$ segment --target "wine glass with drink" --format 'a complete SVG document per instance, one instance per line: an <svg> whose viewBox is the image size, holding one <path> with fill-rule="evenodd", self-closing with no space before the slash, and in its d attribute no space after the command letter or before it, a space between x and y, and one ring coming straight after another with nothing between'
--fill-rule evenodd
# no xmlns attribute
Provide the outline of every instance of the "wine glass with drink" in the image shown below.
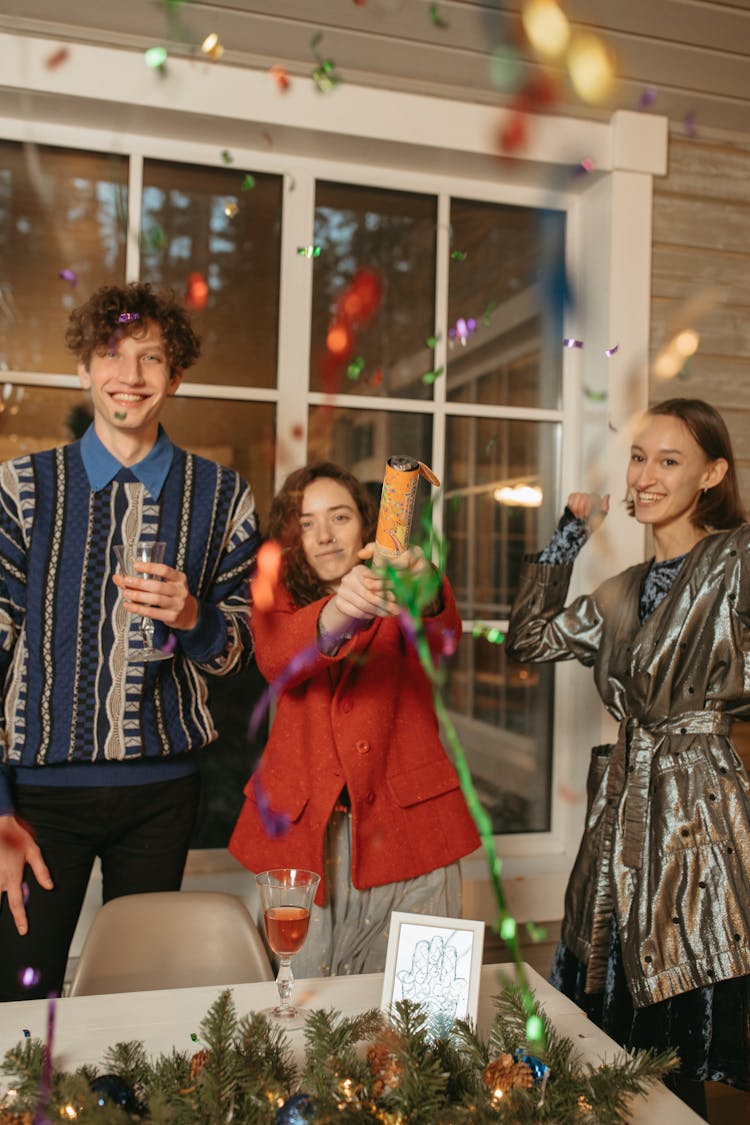
<svg viewBox="0 0 750 1125"><path fill-rule="evenodd" d="M139 576L153 579L153 575L139 569L139 563L146 562L159 563L163 562L166 546L163 541L135 541L115 546L114 550L119 567L123 574L130 576ZM152 662L171 658L171 653L154 647L155 622L151 617L140 616L140 632L142 640L142 647L130 650L127 659L131 662Z"/></svg>
<svg viewBox="0 0 750 1125"><path fill-rule="evenodd" d="M290 1027L298 1019L299 1013L292 1001L294 981L290 958L301 950L307 936L311 909L320 878L317 874L311 871L297 868L277 868L255 875L263 911L266 937L270 948L279 956L279 967L276 980L280 1001L279 1005L270 1010L270 1014Z"/></svg>

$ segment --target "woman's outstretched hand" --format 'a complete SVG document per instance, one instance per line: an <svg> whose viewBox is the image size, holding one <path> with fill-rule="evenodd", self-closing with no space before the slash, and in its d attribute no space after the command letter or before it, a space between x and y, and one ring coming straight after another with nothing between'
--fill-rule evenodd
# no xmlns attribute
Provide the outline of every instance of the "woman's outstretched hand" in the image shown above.
<svg viewBox="0 0 750 1125"><path fill-rule="evenodd" d="M592 532L598 528L608 513L609 507L609 494L601 495L597 493L573 492L568 497L567 506L575 517L586 522Z"/></svg>

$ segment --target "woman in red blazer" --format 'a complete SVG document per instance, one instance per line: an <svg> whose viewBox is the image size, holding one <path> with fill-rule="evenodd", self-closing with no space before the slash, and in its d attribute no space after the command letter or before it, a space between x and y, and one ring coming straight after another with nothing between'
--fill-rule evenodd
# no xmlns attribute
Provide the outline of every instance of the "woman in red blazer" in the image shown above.
<svg viewBox="0 0 750 1125"><path fill-rule="evenodd" d="M459 859L479 846L478 835L461 793L457 776L442 746L429 682L402 625L393 598L362 560L371 557L376 512L365 487L347 471L331 463L317 463L292 473L272 503L268 532L283 547L281 579L271 608L252 612L257 664L267 681L280 687L276 716L260 765L245 789L246 799L228 849L254 873L280 866L308 868L322 875L307 941L294 963L297 976L383 971L390 913L393 909L450 916L460 916ZM461 624L450 585L444 578L438 597L425 616L425 629L434 653L460 636ZM402 562L416 570L430 565L413 549ZM283 828L275 834L269 820Z"/></svg>

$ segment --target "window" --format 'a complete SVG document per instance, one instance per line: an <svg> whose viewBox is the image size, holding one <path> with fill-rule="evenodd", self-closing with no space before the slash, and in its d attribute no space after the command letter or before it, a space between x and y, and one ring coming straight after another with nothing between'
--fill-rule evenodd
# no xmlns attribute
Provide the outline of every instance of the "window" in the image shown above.
<svg viewBox="0 0 750 1125"><path fill-rule="evenodd" d="M543 856L549 894L558 897L576 845L582 805L556 795L563 784L581 791L588 746L607 737L593 690L571 670L506 667L505 652L486 635L504 628L522 553L543 543L556 523L561 496L580 483L582 466L608 467L623 417L645 401L645 379L635 370L648 346L648 263L651 177L663 169L665 148L658 121L635 114L617 114L611 123L557 120L512 168L496 165L491 146L496 110L446 103L438 129L431 128L433 100L372 89L353 129L350 117L364 90L326 101L298 99L269 104L266 74L204 68L198 89L191 60L170 63L185 86L185 100L177 110L165 85L148 87L148 137L131 133L130 106L113 94L103 130L89 126L84 107L115 63L142 83L142 62L127 53L92 47L78 70L82 103L63 108L64 126L45 125L35 104L34 145L27 144L27 122L7 122L0 179L0 238L9 263L0 292L0 337L4 369L0 435L5 456L36 441L69 440L71 409L83 400L60 342L68 306L104 280L139 276L185 288L190 265L208 281L208 302L198 317L206 352L170 409L168 425L177 440L230 462L251 478L262 515L284 474L313 454L336 457L377 482L387 455L405 450L430 463L444 483L433 517L450 544L449 569L467 626L445 690L461 732L483 800L504 840L505 856ZM318 360L332 305L358 264L373 264L386 280L380 313L357 338L356 371L344 372L333 400L325 394ZM66 260L32 167L40 157L58 170L53 195L80 252ZM589 177L545 179L546 167L564 173L585 149L597 171ZM640 558L641 547L611 520L620 566ZM538 508L508 504L505 490L522 483L541 490ZM17 248L26 218L34 229L33 273ZM590 555L580 564L586 587L612 565ZM272 126L237 119L239 105L263 105ZM561 336L582 336L586 322L586 349L563 353ZM599 358L616 341L621 347L615 364L605 367ZM76 292L58 273L69 267L77 274ZM56 76L40 73L38 86L52 89ZM235 143L231 165L221 156L223 144ZM321 246L318 257L297 256L307 246ZM252 173L256 187L242 192L244 174ZM579 300L565 305L569 281ZM237 709L228 705L236 732Z"/></svg>

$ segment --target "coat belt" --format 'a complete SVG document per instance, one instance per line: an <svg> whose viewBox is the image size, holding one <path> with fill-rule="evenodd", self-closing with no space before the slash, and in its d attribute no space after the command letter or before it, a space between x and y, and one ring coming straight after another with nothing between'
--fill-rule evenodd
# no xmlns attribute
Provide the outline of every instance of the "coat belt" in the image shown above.
<svg viewBox="0 0 750 1125"><path fill-rule="evenodd" d="M715 734L727 737L731 732L732 718L721 711L693 711L646 723L632 716L622 720L619 729L617 749L619 760L624 763L627 771L624 778L625 798L623 814L623 842L622 861L627 867L638 868L642 867L646 829L648 821L648 804L652 761L665 738L686 737L702 734Z"/></svg>

